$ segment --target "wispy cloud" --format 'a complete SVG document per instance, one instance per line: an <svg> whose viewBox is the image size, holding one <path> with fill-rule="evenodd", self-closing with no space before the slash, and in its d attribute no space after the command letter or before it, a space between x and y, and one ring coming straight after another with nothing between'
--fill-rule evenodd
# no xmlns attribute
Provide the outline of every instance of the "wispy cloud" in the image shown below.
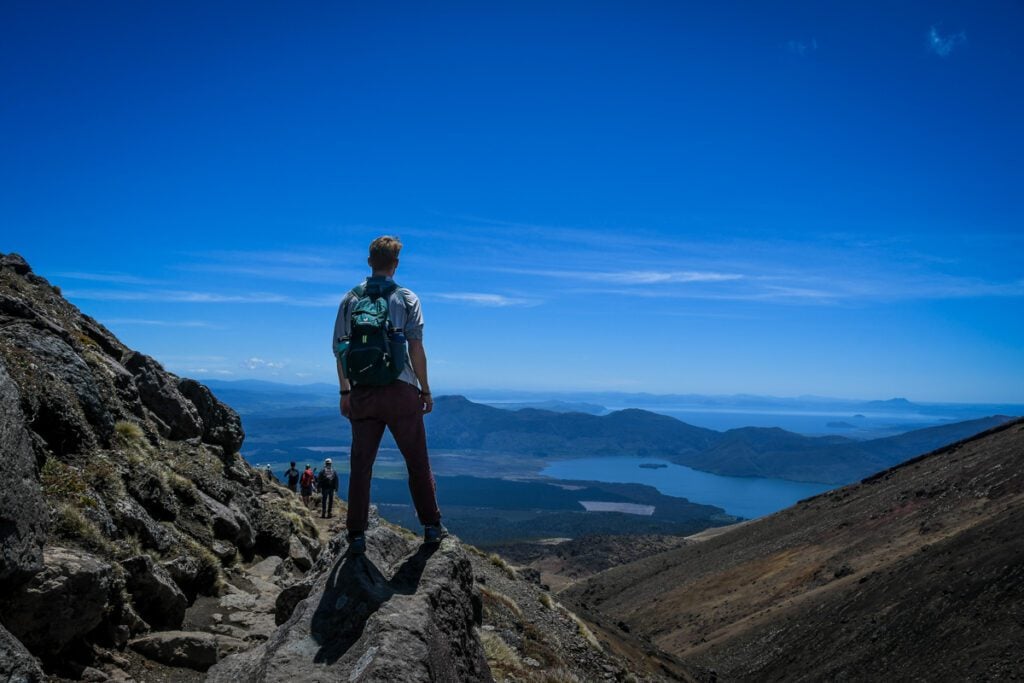
<svg viewBox="0 0 1024 683"><path fill-rule="evenodd" d="M944 36L940 32L937 26L933 25L929 28L928 37L928 44L931 50L937 55L944 58L949 56L957 47L967 42L966 34L962 31Z"/></svg>
<svg viewBox="0 0 1024 683"><path fill-rule="evenodd" d="M274 304L304 307L336 307L344 294L340 293L310 297L298 297L273 293L232 294L219 292L176 290L72 290L65 292L65 296L70 299L113 301L228 304Z"/></svg>
<svg viewBox="0 0 1024 683"><path fill-rule="evenodd" d="M499 294L483 293L441 293L433 295L437 298L448 301L461 302L480 306L501 308L506 307L528 307L540 304L540 300L516 297L511 297Z"/></svg>
<svg viewBox="0 0 1024 683"><path fill-rule="evenodd" d="M182 321L168 320L148 319L126 318L116 318L103 321L109 325L134 325L164 327L191 328L217 328L219 327L207 321L189 320Z"/></svg>
<svg viewBox="0 0 1024 683"><path fill-rule="evenodd" d="M71 279L115 284L138 285L150 286L163 284L161 281L122 273L95 273L74 271L72 272L61 272L56 274L57 277Z"/></svg>
<svg viewBox="0 0 1024 683"><path fill-rule="evenodd" d="M567 279L588 282L603 282L616 284L637 285L668 283L709 283L733 281L743 279L744 275L736 273L682 270L638 270L604 271L552 270L524 269L497 269L509 273Z"/></svg>
<svg viewBox="0 0 1024 683"><path fill-rule="evenodd" d="M791 40L786 43L787 50L791 53L803 57L818 51L818 44L816 38L811 38L811 41L799 40Z"/></svg>
<svg viewBox="0 0 1024 683"><path fill-rule="evenodd" d="M242 362L242 367L250 370L267 369L280 369L285 367L286 363L282 361L273 361L257 357L251 357Z"/></svg>

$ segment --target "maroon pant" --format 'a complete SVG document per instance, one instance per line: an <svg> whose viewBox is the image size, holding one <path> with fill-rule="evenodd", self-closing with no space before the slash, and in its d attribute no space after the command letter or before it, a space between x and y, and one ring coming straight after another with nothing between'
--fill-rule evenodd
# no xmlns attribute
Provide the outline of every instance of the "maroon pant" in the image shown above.
<svg viewBox="0 0 1024 683"><path fill-rule="evenodd" d="M351 397L351 412L352 440L348 500L347 529L350 536L360 534L367 529L372 469L385 428L389 429L406 462L409 478L409 487L419 520L424 525L439 524L441 515L437 504L435 483L429 462L421 399L416 388L404 381L396 381L389 385L380 387L353 387Z"/></svg>

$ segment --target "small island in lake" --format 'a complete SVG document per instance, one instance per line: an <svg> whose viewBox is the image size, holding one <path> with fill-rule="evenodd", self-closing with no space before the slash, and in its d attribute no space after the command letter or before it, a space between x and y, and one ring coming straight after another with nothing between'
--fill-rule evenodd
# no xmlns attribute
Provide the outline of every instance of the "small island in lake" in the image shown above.
<svg viewBox="0 0 1024 683"><path fill-rule="evenodd" d="M642 463L638 465L640 468L651 469L656 469L667 468L669 465L662 463Z"/></svg>

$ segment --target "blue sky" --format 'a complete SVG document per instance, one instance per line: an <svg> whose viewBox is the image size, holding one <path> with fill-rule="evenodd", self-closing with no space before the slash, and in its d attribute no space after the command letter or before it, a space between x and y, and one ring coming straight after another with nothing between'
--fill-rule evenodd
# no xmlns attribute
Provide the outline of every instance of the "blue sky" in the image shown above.
<svg viewBox="0 0 1024 683"><path fill-rule="evenodd" d="M364 274L366 244L379 233L397 233L406 244L398 279L423 298L433 383L444 391L486 388L906 397L921 401L1024 402L1024 132L1018 116L1024 107L1024 6L1017 2L787 3L468 3L7 3L0 10L0 122L5 133L0 161L0 251L21 253L76 304L175 372L191 376L307 382L333 378L329 338L338 298Z"/></svg>

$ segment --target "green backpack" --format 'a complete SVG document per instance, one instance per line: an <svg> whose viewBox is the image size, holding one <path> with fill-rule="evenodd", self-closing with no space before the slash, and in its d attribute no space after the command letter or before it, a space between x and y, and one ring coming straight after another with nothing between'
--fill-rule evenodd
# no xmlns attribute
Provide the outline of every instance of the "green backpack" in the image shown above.
<svg viewBox="0 0 1024 683"><path fill-rule="evenodd" d="M384 386L392 383L400 376L406 365L407 354L403 332L393 328L389 314L389 297L399 286L390 281L381 286L375 283L359 285L351 291L357 298L350 310L350 337L341 340L338 351L345 375L353 386Z"/></svg>

